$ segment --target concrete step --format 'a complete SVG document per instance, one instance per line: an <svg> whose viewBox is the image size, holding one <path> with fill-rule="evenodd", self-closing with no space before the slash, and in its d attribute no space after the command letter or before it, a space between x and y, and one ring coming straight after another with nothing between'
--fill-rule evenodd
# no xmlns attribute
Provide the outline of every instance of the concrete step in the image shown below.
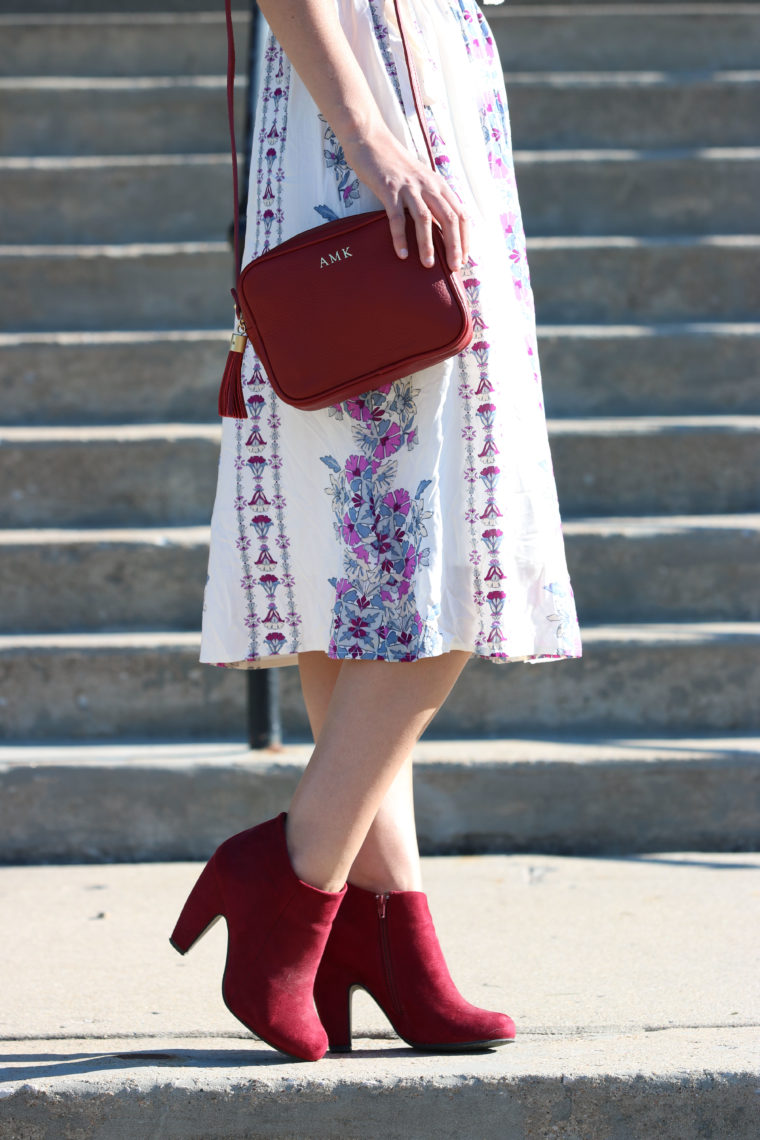
<svg viewBox="0 0 760 1140"><path fill-rule="evenodd" d="M227 242L188 242L114 245L0 246L0 331L110 331L193 330L232 327L233 315L229 291L233 275L233 259Z"/></svg>
<svg viewBox="0 0 760 1140"><path fill-rule="evenodd" d="M117 630L198 630L200 622L208 553L208 526L111 529L0 531L0 612L3 633ZM760 560L760 515L727 515L660 518L611 518L568 520L563 524L567 557L581 621L760 620L760 584L756 570Z"/></svg>
<svg viewBox="0 0 760 1140"><path fill-rule="evenodd" d="M224 74L219 73L214 76L193 76L86 78L53 76L0 79L0 96L5 111L0 126L0 154L8 156L124 155L196 153L221 153L229 147ZM239 81L236 107L241 138L245 115L244 81Z"/></svg>
<svg viewBox="0 0 760 1140"><path fill-rule="evenodd" d="M754 124L760 115L760 70L710 72L508 72L506 76L514 145L522 149L598 147L738 147L758 144ZM218 153L227 147L224 76L173 76L142 78L82 78L47 76L0 79L4 114L0 130L0 153L8 156L197 153ZM245 99L237 100L242 122Z"/></svg>
<svg viewBox="0 0 760 1140"><path fill-rule="evenodd" d="M583 237L532 238L528 242L528 258L539 320L543 323L571 324L698 321L755 321L760 297L760 235L729 236L707 235L693 238Z"/></svg>
<svg viewBox="0 0 760 1140"><path fill-rule="evenodd" d="M72 427L11 427L0 429L0 476L9 493L0 505L0 527L193 525L208 523L216 484L220 428L215 425L166 424ZM711 417L631 417L619 419L552 420L548 425L562 516L626 514L716 514L758 511L758 448L760 444L760 416L715 416Z"/></svg>
<svg viewBox="0 0 760 1140"><path fill-rule="evenodd" d="M231 167L229 155L144 156L115 158L58 158L0 159L4 206L0 223L0 242L19 243L177 242L203 240L225 240L231 218ZM737 201L740 216L749 216Z"/></svg>
<svg viewBox="0 0 760 1140"><path fill-rule="evenodd" d="M207 572L209 532L208 526L70 530L0 530L0 620L3 632L122 630L197 630L200 626L204 588Z"/></svg>
<svg viewBox="0 0 760 1140"><path fill-rule="evenodd" d="M38 423L43 413L46 424L153 422L207 422L216 415L217 394L229 338L229 327L213 331L0 334L0 387L4 394L2 422L19 425ZM723 324L717 322L702 324L603 326L538 326L546 405L549 416L760 414L760 324Z"/></svg>
<svg viewBox="0 0 760 1140"><path fill-rule="evenodd" d="M511 3L484 9L506 71L525 69L540 70L689 70L747 69L760 67L760 6L755 3L552 3L534 2L530 4Z"/></svg>
<svg viewBox="0 0 760 1140"><path fill-rule="evenodd" d="M230 323L223 329L123 333L119 332L11 334L0 335L0 387L4 394L3 421L10 424L38 423L43 414L46 424L126 423L133 422L207 422L216 415L217 395L228 348Z"/></svg>
<svg viewBox="0 0 760 1140"><path fill-rule="evenodd" d="M551 452L563 518L575 515L650 514L702 514L756 511L760 506L760 417L705 416L681 417L642 416L613 419L563 419L550 421Z"/></svg>
<svg viewBox="0 0 760 1140"><path fill-rule="evenodd" d="M0 332L96 331L118 329L122 331L205 329L231 325L229 289L232 270L230 251L225 241L110 245L0 245ZM528 259L541 323L585 324L657 322L756 321L760 284L760 235L707 235L698 237L542 237L528 240Z"/></svg>
<svg viewBox="0 0 760 1140"><path fill-rule="evenodd" d="M612 860L526 855L424 860L424 877L431 908L453 978L469 1001L513 1014L517 1040L503 1049L449 1056L414 1053L395 1037L386 1019L363 991L354 995L354 1052L307 1065L289 1060L254 1039L225 1009L218 993L228 938L221 922L183 959L168 945L167 932L202 866L196 862L127 866L9 867L0 872L5 910L14 933L5 957L3 1119L9 1137L77 1137L83 1140L189 1140L271 1140L359 1138L363 1140L536 1140L543 1138L597 1140L691 1140L694 1136L755 1140L758 1075L756 941L751 920L760 861L756 855L680 853ZM56 969L50 970L50 946L56 946Z"/></svg>
<svg viewBox="0 0 760 1140"><path fill-rule="evenodd" d="M558 148L706 146L711 147L755 146L758 140L755 124L760 116L760 70L683 73L670 71L608 72L549 72L507 71L506 80L514 147L523 149Z"/></svg>
<svg viewBox="0 0 760 1140"><path fill-rule="evenodd" d="M760 515L696 515L688 517L569 519L563 523L567 560L581 623L610 621L629 622L740 620L760 620Z"/></svg>
<svg viewBox="0 0 760 1140"><path fill-rule="evenodd" d="M516 170L526 230L530 235L749 233L760 231L760 148L706 149L690 151L645 152L634 150L556 151L516 152ZM230 216L231 173L228 154L68 158L0 158L0 174L4 189L4 207L0 222L0 242L31 244L217 240L225 238Z"/></svg>
<svg viewBox="0 0 760 1140"><path fill-rule="evenodd" d="M760 413L760 324L694 323L685 322L673 324L599 325L538 325L539 347L547 412L550 416L659 415ZM0 369L3 357L0 349Z"/></svg>
<svg viewBox="0 0 760 1140"><path fill-rule="evenodd" d="M10 488L4 506L0 506L0 526L22 525L28 526L47 525L56 518L59 525L92 526L149 525L157 523L207 524L211 515L216 483L221 428L215 424L165 424L47 428L37 427L4 429L0 449L0 468L5 486Z"/></svg>
<svg viewBox="0 0 760 1140"><path fill-rule="evenodd" d="M8 14L21 14L38 13L69 14L92 13L98 15L113 14L154 12L157 0L3 0L2 11ZM160 11L175 13L217 11L216 0L159 0ZM493 0L485 0L486 4Z"/></svg>
<svg viewBox="0 0 760 1140"><path fill-rule="evenodd" d="M555 732L696 733L705 731L754 732L760 725L760 709L755 695L760 684L760 622L584 625L584 657L570 661L554 661L537 665L472 661L456 689L435 720L436 736L498 737L515 733ZM145 633L18 634L0 636L0 680L4 703L0 739L16 742L82 740L242 739L245 731L245 683L239 671L198 664L199 634L157 631ZM279 678L284 730L290 740L309 736L296 668L285 668Z"/></svg>
<svg viewBox="0 0 760 1140"><path fill-rule="evenodd" d="M119 13L0 15L0 32L6 51L0 63L0 73L6 77L39 76L50 74L66 77L134 77L219 75L226 67L226 30L223 6L209 3L206 11L193 11L189 3L184 11L171 12L162 2L160 11L133 12L124 5ZM246 6L242 5L235 13L236 40L244 58L250 17ZM736 34L737 17L729 18L730 27L725 30L725 41L733 45ZM738 18L740 29L748 39L751 35L751 20ZM745 66L745 55L732 49L732 66ZM75 6L67 3L69 11Z"/></svg>
<svg viewBox="0 0 760 1140"><path fill-rule="evenodd" d="M760 6L755 3L533 4L484 7L505 68L542 70L679 69L687 70L744 69L760 66ZM118 14L0 16L0 32L7 51L0 64L4 76L148 76L220 74L226 57L225 21L217 5L210 4L207 12L122 12ZM235 17L241 45L247 32L248 13L243 5Z"/></svg>
<svg viewBox="0 0 760 1140"><path fill-rule="evenodd" d="M424 854L534 851L557 854L607 854L674 850L731 851L756 850L760 840L760 737L739 735L682 737L619 736L611 738L577 735L564 739L540 735L515 739L422 741L414 752L417 831ZM311 744L290 744L279 750L251 751L241 744L177 744L33 745L0 747L0 864L116 862L207 859L222 839L286 808L311 752Z"/></svg>
<svg viewBox="0 0 760 1140"><path fill-rule="evenodd" d="M518 151L515 156L517 182L526 232L531 235L618 234L675 236L702 233L752 233L760 231L760 148L701 148L689 151L589 150Z"/></svg>

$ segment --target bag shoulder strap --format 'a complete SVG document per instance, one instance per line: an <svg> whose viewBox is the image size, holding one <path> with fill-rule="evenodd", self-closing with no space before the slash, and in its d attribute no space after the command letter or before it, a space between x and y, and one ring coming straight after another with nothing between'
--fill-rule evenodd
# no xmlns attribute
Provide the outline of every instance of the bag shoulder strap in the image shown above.
<svg viewBox="0 0 760 1140"><path fill-rule="evenodd" d="M225 9L227 33L227 107L232 159L234 244L236 275L240 272L242 257L240 242L238 164L235 127L234 101L235 61L234 28L232 19L231 0L225 0ZM423 99L413 58L405 32L400 0L394 0L395 11L406 64L416 113L420 124L428 155L433 171L437 169L423 110ZM235 290L232 291L239 317L240 311Z"/></svg>

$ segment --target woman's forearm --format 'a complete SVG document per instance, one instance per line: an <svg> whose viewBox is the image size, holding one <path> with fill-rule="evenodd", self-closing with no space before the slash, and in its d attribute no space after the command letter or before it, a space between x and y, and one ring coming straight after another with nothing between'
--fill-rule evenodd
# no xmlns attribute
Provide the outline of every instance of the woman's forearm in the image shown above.
<svg viewBox="0 0 760 1140"><path fill-rule="evenodd" d="M432 224L437 221L443 232L450 266L458 269L468 245L468 220L461 202L439 173L392 133L384 118L341 25L335 0L259 0L259 7L291 63L340 142L349 166L387 210L393 244L399 257L407 257L406 211L414 221L420 259L427 267L434 263Z"/></svg>
<svg viewBox="0 0 760 1140"><path fill-rule="evenodd" d="M280 44L317 105L344 146L354 142L364 142L387 131L371 90L342 28L334 0L259 0L259 7Z"/></svg>

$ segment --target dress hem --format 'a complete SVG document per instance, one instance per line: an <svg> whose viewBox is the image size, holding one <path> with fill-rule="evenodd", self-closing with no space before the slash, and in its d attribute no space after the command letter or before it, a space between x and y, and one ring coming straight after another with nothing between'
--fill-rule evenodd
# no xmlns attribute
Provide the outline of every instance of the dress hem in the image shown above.
<svg viewBox="0 0 760 1140"><path fill-rule="evenodd" d="M582 652L541 653L527 655L491 655L479 653L474 650L459 646L453 646L446 652L463 650L470 653L471 657L499 665L514 663L536 664L567 659L578 659L582 657ZM280 656L254 657L225 662L200 659L200 663L222 668L249 670L298 665L298 654L294 653ZM421 660L443 655L445 654L421 654L410 660ZM349 654L339 658L325 653L331 660L355 660ZM384 658L358 658L362 660L387 660ZM399 661L394 663L404 664L408 662Z"/></svg>

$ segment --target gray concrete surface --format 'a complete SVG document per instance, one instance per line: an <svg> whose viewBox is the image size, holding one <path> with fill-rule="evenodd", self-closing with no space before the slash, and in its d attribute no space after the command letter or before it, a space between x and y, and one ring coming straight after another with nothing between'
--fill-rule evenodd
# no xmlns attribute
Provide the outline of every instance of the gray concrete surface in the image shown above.
<svg viewBox="0 0 760 1140"><path fill-rule="evenodd" d="M757 1135L757 1088L760 1077L759 856L680 853L608 860L525 856L425 860L426 888L454 978L468 999L512 1013L518 1028L517 1040L501 1050L469 1056L418 1056L395 1039L383 1015L364 993L354 998L355 1052L311 1065L292 1063L251 1038L223 1006L218 989L225 948L225 924L218 924L185 959L175 954L166 939L198 864L0 869L0 904L15 933L2 949L5 992L0 1018L4 1066L0 1080L0 1134L15 1137L131 1140L135 1137L324 1137L364 1140L381 1136L529 1140L687 1140L749 1140Z"/></svg>
<svg viewBox="0 0 760 1140"><path fill-rule="evenodd" d="M752 233L760 229L760 148L744 147L662 151L621 149L516 151L515 160L525 227L529 235L594 234L637 234ZM224 236L227 224L230 162L220 142L219 154L142 155L0 159L4 206L0 222L0 243L122 242L216 240Z"/></svg>
<svg viewBox="0 0 760 1140"><path fill-rule="evenodd" d="M166 524L204 524L210 516L217 475L220 428L215 424L155 424L34 427L26 426L0 428L0 479L9 490L0 508L0 524L9 527L43 526L53 517L59 526L146 526ZM548 422L551 454L563 518L588 515L642 515L747 513L760 510L760 415L564 418Z"/></svg>
<svg viewBox="0 0 760 1140"><path fill-rule="evenodd" d="M682 415L687 408L691 414L760 413L760 323L685 322L673 324L643 323L624 325L539 325L539 349L545 381L544 393L549 416L614 415Z"/></svg>
<svg viewBox="0 0 760 1140"><path fill-rule="evenodd" d="M483 6L498 46L500 57L507 72L530 69L587 70L635 69L673 71L752 68L759 56L760 26L757 4L737 3L628 3L599 4L582 1L558 4L553 0L534 0L529 4L510 2L493 7Z"/></svg>
<svg viewBox="0 0 760 1140"><path fill-rule="evenodd" d="M680 70L738 69L755 65L758 55L757 3L693 3L673 5L654 3L585 4L540 4L483 5L507 70L552 68L556 70L673 69L675 43ZM161 13L133 13L134 4L122 4L123 11L107 20L72 14L47 17L44 26L49 28L55 19L56 36L41 37L39 16L0 17L0 32L9 54L3 65L6 75L39 74L109 76L219 74L225 51L224 14L208 2L206 12L191 12L191 3L168 17ZM236 12L240 35L244 35L244 12ZM37 6L30 0L20 6L32 13ZM203 36L196 34L199 21L203 23ZM87 4L66 4L84 11ZM170 5L162 0L164 13Z"/></svg>
<svg viewBox="0 0 760 1140"><path fill-rule="evenodd" d="M675 137L681 146L757 146L757 133L753 126L760 115L760 70L683 73L668 71L603 70L587 72L507 70L506 79L514 146L519 148L621 146L662 148L671 146Z"/></svg>
<svg viewBox="0 0 760 1140"><path fill-rule="evenodd" d="M541 738L487 741L422 741L415 752L415 789L417 824L422 849L427 852L535 851L561 853L612 853L679 849L736 851L760 849L760 736L665 738ZM310 753L310 745L290 745L280 751L249 752L243 745L157 744L0 747L0 863L135 861L207 858L225 835L285 809Z"/></svg>
<svg viewBox="0 0 760 1140"><path fill-rule="evenodd" d="M188 155L130 156L99 158L58 158L0 159L4 205L0 226L0 243L73 243L216 240L225 239L228 222L230 186L230 157L222 153L218 155ZM737 220L747 215L739 200L733 195Z"/></svg>
<svg viewBox="0 0 760 1140"><path fill-rule="evenodd" d="M0 246L0 332L49 332L53 323L49 313L55 312L55 331L133 331L229 327L231 322L229 292L231 257L227 241L205 242L50 246Z"/></svg>
<svg viewBox="0 0 760 1140"><path fill-rule="evenodd" d="M592 150L517 150L514 157L525 229L529 235L562 235L570 231L579 234L636 234L753 233L760 229L760 148L699 148L692 151L598 149Z"/></svg>
<svg viewBox="0 0 760 1140"><path fill-rule="evenodd" d="M760 294L760 235L700 235L693 237L542 237L528 238L528 256L538 319L545 323L603 323L699 321L757 321L757 299Z"/></svg>
<svg viewBox="0 0 760 1140"><path fill-rule="evenodd" d="M0 531L0 609L5 633L62 632L74 627L82 632L99 629L196 630L200 624L208 555L208 526L143 528L25 529ZM760 620L760 515L733 514L638 518L566 519L563 526L565 549L577 607L583 621L655 621L666 611L675 620ZM82 581L97 582L97 591L82 591Z"/></svg>
<svg viewBox="0 0 760 1140"><path fill-rule="evenodd" d="M583 657L537 664L472 660L434 722L436 736L487 738L541 732L550 733L652 733L753 732L760 724L760 708L755 696L760 686L760 624L754 622L638 623L583 625ZM196 632L154 632L22 634L0 635L0 685L2 692L0 738L11 741L108 739L119 736L129 739L241 739L245 732L243 680L239 671L213 668L198 662L200 635ZM296 668L287 668L280 678L282 719L290 740L309 734Z"/></svg>
<svg viewBox="0 0 760 1140"><path fill-rule="evenodd" d="M218 75L223 71L226 58L226 35L224 10L211 3L203 4L207 11L194 12L192 3L177 5L184 10L172 12L166 0L161 0L160 11L133 12L129 3L120 4L121 12L84 14L86 5L68 2L59 6L69 11L48 16L30 15L0 16L0 34L9 54L2 67L5 75L118 76ZM750 21L734 16L724 35L738 39L733 60L735 67L741 63L742 37L747 37ZM247 33L249 13L245 5L233 4L236 30L242 44ZM21 4L29 14L35 11L34 4Z"/></svg>
<svg viewBox="0 0 760 1140"><path fill-rule="evenodd" d="M539 326L539 351L546 380L544 394L549 416L682 415L687 408L691 415L760 413L760 324L684 323L674 325L648 324L595 326L566 324ZM208 422L214 407L229 333L221 328L216 332L191 331L0 334L0 384L6 396L4 423L21 425L37 421L44 405L46 423Z"/></svg>
<svg viewBox="0 0 760 1140"><path fill-rule="evenodd" d="M40 408L44 406L46 424L130 423L151 422L209 422L215 412L220 378L229 343L229 321L223 329L211 330L75 333L0 334L0 384L8 402L4 423L21 425L39 421ZM727 362L735 357L726 352L728 385L740 383L747 370L740 361L732 368ZM731 399L728 387L724 397Z"/></svg>

